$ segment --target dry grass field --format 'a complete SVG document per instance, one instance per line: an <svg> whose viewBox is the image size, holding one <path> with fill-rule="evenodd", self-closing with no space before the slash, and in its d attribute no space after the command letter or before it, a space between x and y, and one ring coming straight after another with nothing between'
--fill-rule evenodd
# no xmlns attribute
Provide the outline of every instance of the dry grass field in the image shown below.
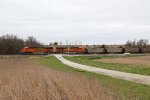
<svg viewBox="0 0 150 100"><path fill-rule="evenodd" d="M114 63L123 64L127 64L131 65L129 64L134 65L143 65L149 67L150 67L150 56L138 56L134 57L126 57L118 58L114 58L108 59L110 58L106 59L97 59L96 61L108 63Z"/></svg>
<svg viewBox="0 0 150 100"><path fill-rule="evenodd" d="M16 58L12 57L14 58L8 59L0 59L0 100L116 100L115 96L109 95L111 94L96 81L94 80L90 80L83 76L74 73L64 72L53 70L41 65L37 64L34 60L27 58L22 57Z"/></svg>

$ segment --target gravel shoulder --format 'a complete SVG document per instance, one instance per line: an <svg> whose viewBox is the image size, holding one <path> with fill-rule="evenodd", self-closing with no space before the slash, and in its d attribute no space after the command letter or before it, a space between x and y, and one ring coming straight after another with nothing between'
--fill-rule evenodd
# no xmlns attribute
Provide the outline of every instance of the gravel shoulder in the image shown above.
<svg viewBox="0 0 150 100"><path fill-rule="evenodd" d="M72 62L67 60L62 57L62 55L54 55L55 57L63 63L72 67L83 70L96 73L99 74L108 75L113 77L122 79L138 83L148 85L150 85L150 76L141 75L128 73L116 71L109 70L100 68L97 68L92 66L88 66Z"/></svg>

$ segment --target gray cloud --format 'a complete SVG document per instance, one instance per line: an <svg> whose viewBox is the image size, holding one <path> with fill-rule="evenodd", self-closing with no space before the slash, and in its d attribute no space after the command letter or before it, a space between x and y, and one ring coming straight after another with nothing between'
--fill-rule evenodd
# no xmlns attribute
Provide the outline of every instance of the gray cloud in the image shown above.
<svg viewBox="0 0 150 100"><path fill-rule="evenodd" d="M43 42L47 43L50 41L56 41L54 40L65 42L65 40L76 40L81 41L86 44L87 43L101 43L99 44L107 43L111 44L118 43L123 43L129 39L135 39L146 38L150 40L150 12L149 14L150 5L149 7L150 1L148 0L91 0L0 0L0 35L7 33L11 33L16 34L21 37L26 37L29 35L33 35L39 39Z"/></svg>

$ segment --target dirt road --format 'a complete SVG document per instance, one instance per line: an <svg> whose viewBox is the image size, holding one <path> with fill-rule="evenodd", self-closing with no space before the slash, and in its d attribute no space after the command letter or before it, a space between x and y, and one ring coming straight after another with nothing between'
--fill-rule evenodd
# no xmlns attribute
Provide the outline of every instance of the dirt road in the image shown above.
<svg viewBox="0 0 150 100"><path fill-rule="evenodd" d="M122 72L109 70L100 68L92 67L93 66L88 66L80 64L75 63L67 60L62 57L62 55L53 55L63 63L70 66L78 69L85 70L91 72L95 72L93 73L108 75L113 77L122 79L134 82L143 84L148 85L150 85L150 76L146 76L142 75L134 74Z"/></svg>
<svg viewBox="0 0 150 100"><path fill-rule="evenodd" d="M33 60L26 57L21 57L17 58L13 57L14 58L4 59L0 59L0 100L113 100L113 97L106 92L104 88L102 88L98 82L93 80L90 80L77 74L77 75L72 73L66 72L62 72L50 69L44 66L38 64Z"/></svg>

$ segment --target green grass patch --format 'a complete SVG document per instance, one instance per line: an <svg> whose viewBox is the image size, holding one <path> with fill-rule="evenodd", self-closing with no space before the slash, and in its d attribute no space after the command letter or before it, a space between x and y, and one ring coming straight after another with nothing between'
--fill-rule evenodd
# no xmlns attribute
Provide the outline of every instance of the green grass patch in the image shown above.
<svg viewBox="0 0 150 100"><path fill-rule="evenodd" d="M91 57L88 56L89 61L90 60L101 59L105 59L114 58L114 56L89 56Z"/></svg>
<svg viewBox="0 0 150 100"><path fill-rule="evenodd" d="M109 76L102 75L96 74L90 72L84 71L69 67L69 66L63 64L54 57L52 56L50 57L42 58L38 58L37 61L41 64L46 66L52 69L68 72L71 72L82 75L88 78L93 79L97 79L100 83L103 86L109 89L116 94L120 96L122 95L128 97L139 96L140 98L140 100L149 100L150 98L150 86L139 84L132 82L127 81L115 78L113 78ZM126 100L128 100L127 98Z"/></svg>
<svg viewBox="0 0 150 100"><path fill-rule="evenodd" d="M60 70L65 71L72 71L77 72L81 72L83 71L79 69L75 69L68 66L64 64L63 64L58 60L54 57L52 56L48 57L45 57L37 59L37 62L38 60L39 64L44 65L52 69Z"/></svg>
<svg viewBox="0 0 150 100"><path fill-rule="evenodd" d="M150 75L150 67L145 66L131 65L123 64L107 63L95 61L96 60L92 58L94 57L88 56L66 56L63 58L65 58L71 61L82 64L96 67L101 68L113 70L125 72L137 74L146 75ZM101 56L99 57L95 57L98 58L103 59L110 58L110 59L115 57L111 56Z"/></svg>

